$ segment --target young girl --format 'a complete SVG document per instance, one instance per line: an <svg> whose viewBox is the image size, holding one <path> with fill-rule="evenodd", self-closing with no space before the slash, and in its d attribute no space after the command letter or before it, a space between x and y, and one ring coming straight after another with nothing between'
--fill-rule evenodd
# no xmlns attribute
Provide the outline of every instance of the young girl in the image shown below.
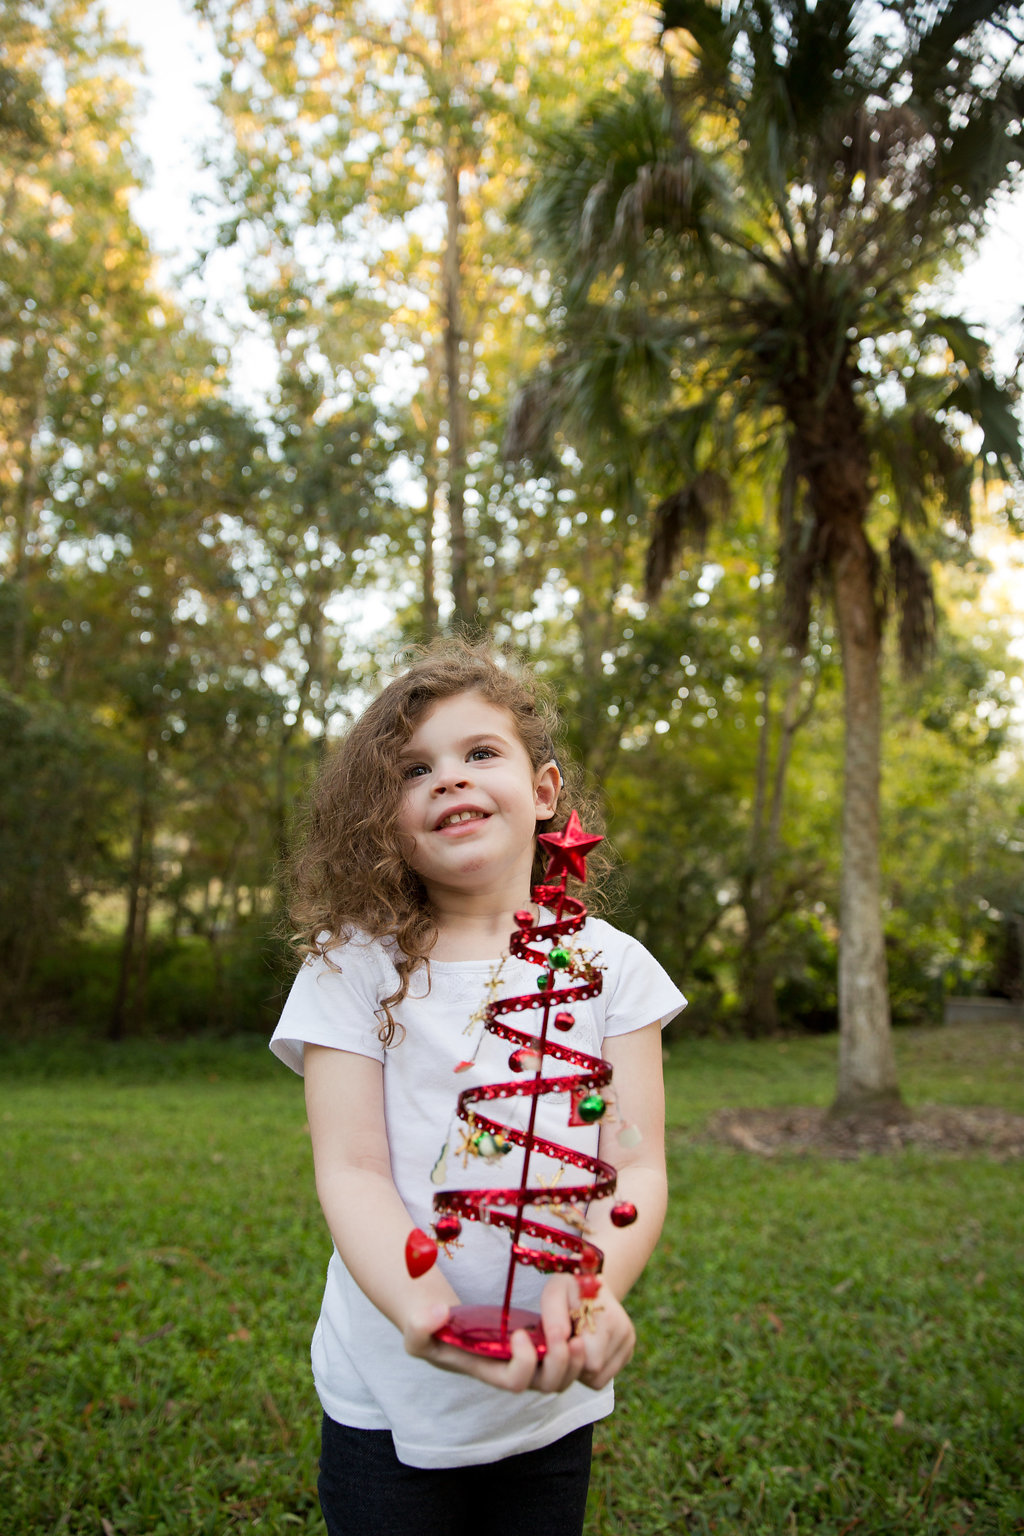
<svg viewBox="0 0 1024 1536"><path fill-rule="evenodd" d="M460 1247L419 1278L411 1279L403 1254L411 1228L431 1229L435 1189L455 1184L517 1186L523 1153L518 1148L500 1159L500 1171L471 1157L453 1116L461 1088L509 1080L508 1047L483 1030L482 1005L491 998L535 991L536 967L506 955L510 935L547 863L536 834L561 830L580 801L569 792L554 753L553 721L529 679L499 665L482 649L448 641L429 650L372 703L326 763L312 799L304 849L296 862L294 913L306 954L271 1042L274 1052L304 1077L317 1189L334 1244L311 1360L323 1414L319 1493L329 1536L569 1536L583 1529L593 1424L613 1409L612 1377L632 1356L635 1334L621 1301L646 1264L660 1231L666 1203L660 1027L685 1004L680 992L640 944L593 916L575 939L603 968L603 991L575 1008L572 1046L612 1063L616 1121L575 1131L575 1143L616 1166L617 1196L640 1212L632 1226L614 1227L604 1199L587 1211L587 1234L604 1253L600 1292L583 1308L575 1277L517 1268L515 1304L540 1312L546 1346L540 1361L527 1333L516 1332L507 1362L469 1353L433 1338L456 1304L501 1302L508 1264L508 1233L467 1222ZM567 1139L565 1102L540 1098L536 1131L563 1146Z"/></svg>

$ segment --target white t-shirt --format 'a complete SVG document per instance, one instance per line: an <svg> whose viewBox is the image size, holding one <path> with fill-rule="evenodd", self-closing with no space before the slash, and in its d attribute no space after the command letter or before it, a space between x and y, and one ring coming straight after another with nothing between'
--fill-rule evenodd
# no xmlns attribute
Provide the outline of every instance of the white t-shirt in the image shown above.
<svg viewBox="0 0 1024 1536"><path fill-rule="evenodd" d="M383 942L357 937L331 951L335 969L319 958L307 959L296 977L270 1045L281 1060L301 1075L304 1043L333 1047L381 1061L384 1071L385 1114L394 1181L414 1226L431 1231L434 1193L443 1188L518 1187L523 1155L519 1148L495 1161L459 1154L463 1124L455 1114L459 1093L470 1086L515 1080L507 1063L512 1047L484 1030L480 1014L497 961L433 962L414 974L409 994L393 1011L405 1032L387 1051L378 1039L380 999L397 990L397 973ZM352 1428L391 1429L399 1460L416 1467L443 1467L487 1463L543 1446L612 1411L612 1386L596 1392L577 1383L561 1394L510 1394L407 1355L400 1332L360 1291L334 1250L329 1264L322 1306L312 1345L313 1376L322 1407L331 1418ZM589 917L572 947L593 952L603 969L603 991L595 998L571 1005L575 1026L557 1040L590 1055L600 1056L602 1039L674 1017L686 1000L644 946L601 920ZM438 1260L464 1304L501 1303L509 1261L509 1233L465 1220L458 1250ZM539 1099L536 1132L558 1144L597 1153L599 1127L568 1125L568 1095L546 1095ZM535 993L538 970L531 963L506 958L496 997ZM517 1269L512 1304L536 1310L547 1275L522 1264ZM505 1124L524 1124L529 1102L522 1097L491 1101L486 1113ZM535 1012L506 1014L507 1022L529 1034ZM529 1181L555 1175L534 1152ZM574 1069L545 1059L545 1075L570 1075Z"/></svg>

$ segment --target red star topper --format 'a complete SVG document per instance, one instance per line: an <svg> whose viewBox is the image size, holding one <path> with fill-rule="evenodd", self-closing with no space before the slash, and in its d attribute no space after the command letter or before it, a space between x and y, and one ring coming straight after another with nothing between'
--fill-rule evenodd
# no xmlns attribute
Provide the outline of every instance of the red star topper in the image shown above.
<svg viewBox="0 0 1024 1536"><path fill-rule="evenodd" d="M594 836L584 833L575 808L571 813L565 828L560 833L540 834L538 840L550 851L551 857L545 878L550 880L552 876L562 871L573 874L581 881L586 880L586 867L585 860L587 853L604 838L599 835Z"/></svg>

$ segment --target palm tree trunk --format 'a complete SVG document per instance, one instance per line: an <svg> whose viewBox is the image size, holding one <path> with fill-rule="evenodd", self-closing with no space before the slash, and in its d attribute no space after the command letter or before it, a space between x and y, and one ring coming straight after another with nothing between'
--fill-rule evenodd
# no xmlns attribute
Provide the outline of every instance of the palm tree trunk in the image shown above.
<svg viewBox="0 0 1024 1536"><path fill-rule="evenodd" d="M862 526L847 526L833 562L834 596L843 657L845 732L840 911L839 991L840 1035L838 1089L831 1113L898 1113L901 1105L892 1046L886 959L881 915L880 838L881 656L881 627L876 598L873 555Z"/></svg>

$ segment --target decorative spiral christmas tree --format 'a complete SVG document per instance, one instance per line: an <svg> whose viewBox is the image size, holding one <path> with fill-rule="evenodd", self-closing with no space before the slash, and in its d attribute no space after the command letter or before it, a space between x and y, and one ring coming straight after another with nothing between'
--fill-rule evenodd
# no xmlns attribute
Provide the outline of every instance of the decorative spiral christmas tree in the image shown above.
<svg viewBox="0 0 1024 1536"><path fill-rule="evenodd" d="M457 1115L465 1125L464 1150L493 1159L519 1145L524 1151L518 1187L443 1191L434 1197L436 1240L416 1228L406 1244L406 1260L411 1275L423 1274L436 1260L437 1246L456 1242L464 1219L510 1230L511 1246L504 1297L500 1305L456 1307L435 1337L469 1351L505 1360L511 1356L511 1332L525 1327L540 1356L545 1348L539 1315L511 1306L516 1266L529 1265L543 1272L567 1272L577 1276L583 1315L597 1293L604 1254L580 1232L550 1225L527 1214L529 1208L548 1208L574 1217L590 1201L614 1194L617 1172L609 1163L582 1151L547 1140L534 1132L540 1097L568 1093L570 1126L600 1122L608 1107L604 1093L613 1077L610 1064L551 1037L550 1030L567 1033L576 1022L568 1006L596 996L603 989L600 969L590 960L572 952L562 941L583 927L588 909L566 891L569 873L586 880L585 856L602 838L585 834L574 810L563 832L538 838L552 854L543 882L532 887L533 902L555 914L552 921L542 922L526 910L515 913L517 928L510 941L510 953L541 968L535 992L493 1001L486 1006L484 1029L513 1046L508 1062L516 1080L466 1089L458 1098ZM531 1157L535 1153L590 1174L590 1181L567 1185L529 1183ZM531 1101L525 1130L493 1118L491 1110L499 1101L524 1097ZM505 1022L504 1015L539 1012L537 1034ZM612 1209L612 1222L623 1227L637 1218L634 1206L623 1203ZM545 1057L576 1069L570 1074L543 1077Z"/></svg>

